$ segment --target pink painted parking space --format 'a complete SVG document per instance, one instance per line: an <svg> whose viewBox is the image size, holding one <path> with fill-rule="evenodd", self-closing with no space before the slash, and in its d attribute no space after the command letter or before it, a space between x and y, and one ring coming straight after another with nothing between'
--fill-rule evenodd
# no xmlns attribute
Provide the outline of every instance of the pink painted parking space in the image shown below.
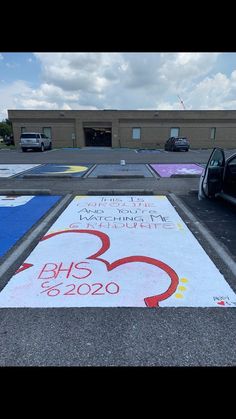
<svg viewBox="0 0 236 419"><path fill-rule="evenodd" d="M200 176L204 169L203 167L197 164L191 164L186 163L182 164L150 164L150 165L160 177L170 177L174 175L183 175L181 176L188 175L198 175Z"/></svg>

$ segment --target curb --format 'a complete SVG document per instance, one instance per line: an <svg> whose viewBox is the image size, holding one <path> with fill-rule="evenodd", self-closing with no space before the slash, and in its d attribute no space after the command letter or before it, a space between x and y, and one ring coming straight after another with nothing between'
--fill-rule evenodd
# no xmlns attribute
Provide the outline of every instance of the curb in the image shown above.
<svg viewBox="0 0 236 419"><path fill-rule="evenodd" d="M0 189L0 194L7 195L49 195L51 194L51 190L49 189Z"/></svg>
<svg viewBox="0 0 236 419"><path fill-rule="evenodd" d="M21 176L21 177L27 179L38 179L45 178L49 179L66 178L71 178L75 176L69 175L63 175L57 174L59 175L40 174L26 174Z"/></svg>
<svg viewBox="0 0 236 419"><path fill-rule="evenodd" d="M200 178L201 174L173 174L169 177L174 178Z"/></svg>
<svg viewBox="0 0 236 419"><path fill-rule="evenodd" d="M145 176L143 175L138 175L134 174L136 175L128 174L114 174L112 175L99 175L95 178L100 179L115 179L113 178L117 179L117 178L121 179L140 178L145 178Z"/></svg>

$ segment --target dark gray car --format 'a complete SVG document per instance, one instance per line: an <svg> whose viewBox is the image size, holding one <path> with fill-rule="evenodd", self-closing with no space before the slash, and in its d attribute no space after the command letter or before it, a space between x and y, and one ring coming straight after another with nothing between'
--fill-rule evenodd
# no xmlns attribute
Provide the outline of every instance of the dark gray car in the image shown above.
<svg viewBox="0 0 236 419"><path fill-rule="evenodd" d="M188 151L190 147L189 141L184 137L170 137L166 142L164 147L166 151Z"/></svg>

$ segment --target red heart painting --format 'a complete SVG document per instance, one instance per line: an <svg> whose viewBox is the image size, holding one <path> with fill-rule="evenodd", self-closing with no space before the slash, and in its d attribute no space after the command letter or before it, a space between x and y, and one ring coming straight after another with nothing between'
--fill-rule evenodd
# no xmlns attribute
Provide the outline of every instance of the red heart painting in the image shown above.
<svg viewBox="0 0 236 419"><path fill-rule="evenodd" d="M110 248L110 240L107 234L97 230L75 229L71 230L64 230L48 234L43 237L40 241L44 241L61 234L73 233L80 234L82 233L95 235L101 240L102 244L99 250L94 254L90 255L87 259L99 261L105 264L108 272L113 270L124 264L136 262L141 262L153 265L163 270L169 276L170 280L170 284L166 291L160 294L144 297L144 301L147 307L158 307L160 302L170 297L176 290L179 283L179 279L177 274L170 266L159 260L150 257L138 255L125 257L117 260L111 263L104 259L100 257ZM16 273L18 273L30 267L33 264L23 264L21 268L20 267Z"/></svg>

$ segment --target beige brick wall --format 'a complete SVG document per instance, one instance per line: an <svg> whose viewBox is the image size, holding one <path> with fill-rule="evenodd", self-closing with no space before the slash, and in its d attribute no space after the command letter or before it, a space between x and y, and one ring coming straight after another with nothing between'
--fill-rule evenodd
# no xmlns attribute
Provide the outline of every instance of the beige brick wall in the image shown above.
<svg viewBox="0 0 236 419"><path fill-rule="evenodd" d="M8 110L8 117L12 121L15 140L17 144L20 137L20 127L25 126L28 131L42 131L42 127L51 127L54 147L69 147L73 145L72 134L76 134L76 140L75 145L79 147L85 147L84 130L84 126L112 126L112 147L148 148L163 148L165 141L169 138L171 127L180 127L180 135L188 137L192 148L211 148L215 146L219 146L227 148L236 148L236 111L135 111L64 111ZM132 140L132 128L141 127L141 140ZM216 136L215 140L210 140L210 132L212 127L216 127Z"/></svg>

